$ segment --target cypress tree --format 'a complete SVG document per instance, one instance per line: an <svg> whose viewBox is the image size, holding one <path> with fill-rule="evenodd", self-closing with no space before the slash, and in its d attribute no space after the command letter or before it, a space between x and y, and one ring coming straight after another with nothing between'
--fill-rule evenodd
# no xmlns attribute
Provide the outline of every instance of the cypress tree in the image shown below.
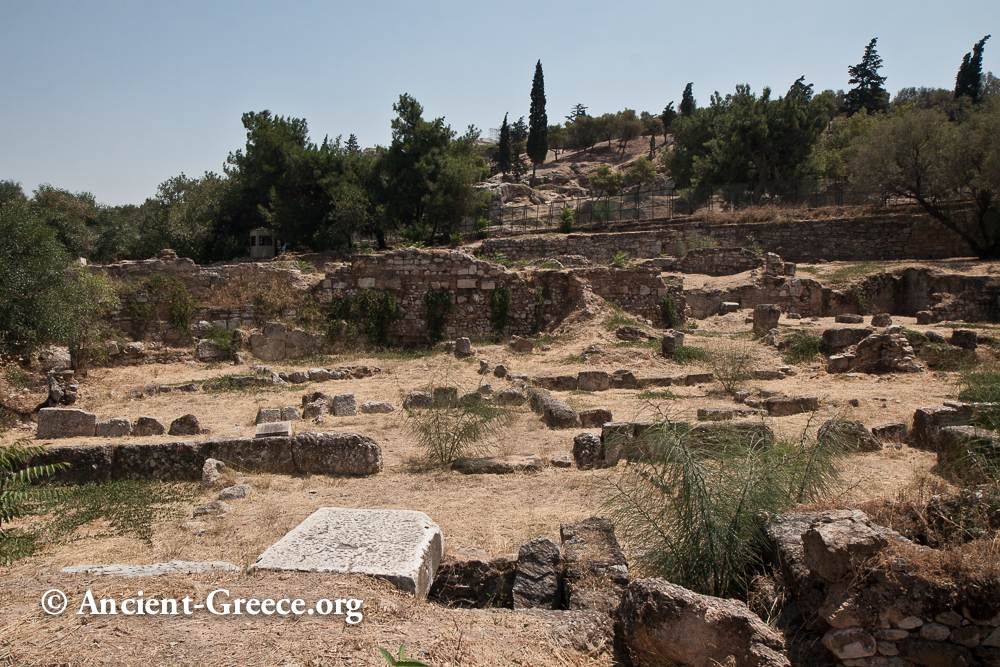
<svg viewBox="0 0 1000 667"><path fill-rule="evenodd" d="M511 135L509 126L507 120L507 115L506 113L500 131L500 135L495 158L497 168L505 177L511 169L512 164L511 143Z"/></svg>
<svg viewBox="0 0 1000 667"><path fill-rule="evenodd" d="M670 131L673 120L678 115L674 108L674 103L672 100L664 109L660 116L664 132L664 139L666 142L667 135Z"/></svg>
<svg viewBox="0 0 1000 667"><path fill-rule="evenodd" d="M692 91L693 82L689 82L684 89L681 102L679 108L680 115L684 117L690 117L696 107L696 103Z"/></svg>
<svg viewBox="0 0 1000 667"><path fill-rule="evenodd" d="M533 165L533 179L538 164L543 163L548 151L547 135L548 127L545 105L546 101L544 91L544 84L542 67L539 59L536 65L531 92L531 98L529 118L529 127L526 150L527 154Z"/></svg>
<svg viewBox="0 0 1000 667"><path fill-rule="evenodd" d="M976 43L971 53L967 53L964 57L956 78L954 97L956 100L963 96L969 96L974 104L980 101L982 74L982 55L985 43L992 35L988 35Z"/></svg>

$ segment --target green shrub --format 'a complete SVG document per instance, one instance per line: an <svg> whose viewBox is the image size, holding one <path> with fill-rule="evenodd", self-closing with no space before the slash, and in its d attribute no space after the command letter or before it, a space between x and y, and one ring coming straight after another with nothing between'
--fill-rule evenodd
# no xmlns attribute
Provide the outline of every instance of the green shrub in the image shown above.
<svg viewBox="0 0 1000 667"><path fill-rule="evenodd" d="M428 334L432 346L444 338L447 318L452 309L452 292L445 290L432 290L425 292L424 302L427 308L427 316Z"/></svg>
<svg viewBox="0 0 1000 667"><path fill-rule="evenodd" d="M788 363L805 363L811 361L819 355L820 350L821 338L815 335L800 331L795 331L785 338L782 353L784 360Z"/></svg>
<svg viewBox="0 0 1000 667"><path fill-rule="evenodd" d="M672 329L680 325L683 321L683 319L678 311L678 306L676 298L669 293L661 297L659 304L662 322L665 328Z"/></svg>
<svg viewBox="0 0 1000 667"><path fill-rule="evenodd" d="M576 219L575 212L571 207L565 207L561 209L559 229L563 233L571 233Z"/></svg>
<svg viewBox="0 0 1000 667"><path fill-rule="evenodd" d="M213 324L205 336L205 338L216 344L222 353L222 360L233 360L235 357L235 332L223 327Z"/></svg>
<svg viewBox="0 0 1000 667"><path fill-rule="evenodd" d="M700 593L714 596L745 598L754 565L768 545L761 516L783 510L794 504L819 498L837 478L844 450L828 442L768 443L725 435L713 442L692 442L688 427L680 427L667 421L646 432L641 444L642 454L635 465L615 468L607 481L605 507L620 536L628 543L642 545L634 559L645 576L657 576Z"/></svg>
<svg viewBox="0 0 1000 667"><path fill-rule="evenodd" d="M746 339L720 339L712 347L710 361L710 365L716 380L721 384L724 391L731 394L753 377L753 373L758 362L757 348L752 340Z"/></svg>
<svg viewBox="0 0 1000 667"><path fill-rule="evenodd" d="M399 318L399 310L394 296L389 292L382 292L368 287L360 295L335 297L326 308L327 336L331 342L338 341L342 335L347 343L356 340L357 332L354 323L363 317L366 322L369 342L373 347L389 348L389 331Z"/></svg>
<svg viewBox="0 0 1000 667"><path fill-rule="evenodd" d="M712 359L712 355L710 351L706 349L692 346L683 345L676 348L674 358L677 363L684 364L688 364L708 361Z"/></svg>
<svg viewBox="0 0 1000 667"><path fill-rule="evenodd" d="M612 303L608 305L612 308L610 314L605 317L604 322L605 327L610 330L622 326L638 326L639 324L637 320L623 310L617 305Z"/></svg>
<svg viewBox="0 0 1000 667"><path fill-rule="evenodd" d="M490 221L485 218L478 218L475 224L475 229L474 238L478 240L487 238Z"/></svg>
<svg viewBox="0 0 1000 667"><path fill-rule="evenodd" d="M851 291L852 296L854 300L859 315L869 315L869 305L867 296L858 285L853 285Z"/></svg>
<svg viewBox="0 0 1000 667"><path fill-rule="evenodd" d="M301 260L296 260L296 266L301 273L306 274L311 274L316 272L315 266L309 262Z"/></svg>
<svg viewBox="0 0 1000 667"><path fill-rule="evenodd" d="M171 327L177 331L186 333L190 331L190 323L197 306L197 302L181 281L172 276L168 290L169 308Z"/></svg>
<svg viewBox="0 0 1000 667"><path fill-rule="evenodd" d="M463 244L463 234L459 231L454 231L449 236L449 245L452 247L457 247Z"/></svg>
<svg viewBox="0 0 1000 667"><path fill-rule="evenodd" d="M512 292L509 286L501 285L496 288L491 295L490 300L490 320L497 338L501 339L508 324L509 313L512 302Z"/></svg>
<svg viewBox="0 0 1000 667"><path fill-rule="evenodd" d="M634 264L629 259L628 254L623 251L617 251L613 257L611 262L611 266L619 269L628 267Z"/></svg>
<svg viewBox="0 0 1000 667"><path fill-rule="evenodd" d="M453 405L437 404L430 408L408 410L407 428L423 451L425 461L429 464L443 467L449 465L458 458L486 453L489 439L494 439L498 441L507 428L511 426L517 414L511 407L485 402L475 402L467 403L457 402ZM433 394L434 386L428 390Z"/></svg>

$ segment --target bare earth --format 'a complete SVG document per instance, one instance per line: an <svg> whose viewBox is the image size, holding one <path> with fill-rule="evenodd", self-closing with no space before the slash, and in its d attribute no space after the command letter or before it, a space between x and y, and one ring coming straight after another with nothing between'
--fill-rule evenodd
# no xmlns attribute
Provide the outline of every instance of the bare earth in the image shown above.
<svg viewBox="0 0 1000 667"><path fill-rule="evenodd" d="M102 563L145 564L170 560L227 561L245 569L271 544L319 507L414 509L425 512L441 527L446 539L446 558L463 559L471 547L495 555L515 552L521 543L540 535L559 541L559 524L601 514L603 472L549 467L537 474L466 476L420 465L421 452L407 431L407 415L402 412L327 419L321 427L307 421L294 422L295 431L357 432L373 437L383 448L385 472L369 478L295 477L228 470L224 482L251 484L250 498L230 502L235 511L200 537L182 529L195 506L215 498L218 492L200 492L193 503L176 507L176 516L155 526L151 545L134 538L96 537L105 526L88 524L71 539L45 545L36 556L0 570L0 664L35 665L198 665L384 665L378 646L394 651L405 642L408 654L434 665L610 665L609 647L580 652L549 636L559 614L527 614L504 610L460 610L415 600L381 582L361 578L299 573L172 576L138 579L60 574L62 566ZM460 361L443 354L407 360L370 358L359 352L304 364L278 363L274 368L286 371L349 364L377 364L384 373L370 378L233 392L161 394L137 400L129 399L129 389L210 378L248 370L226 365L156 365L94 369L83 382L77 407L97 413L98 418L154 416L165 423L192 412L217 436L252 436L259 407L300 406L304 392L354 393L358 402L386 399L398 407L406 393L433 384L456 384L470 390L487 381L497 390L508 387L507 381L477 375L478 358L532 375L574 374L583 369L632 369L637 376L676 376L710 369L666 361L650 346L620 344L600 317L568 326L550 341L551 351L515 354L498 345L480 342L472 359ZM822 407L818 414L767 419L777 434L796 439L836 415L859 419L869 427L889 422L909 423L916 407L939 404L955 394L956 373L848 377L828 375L818 361L796 367L796 377L748 385L791 395L817 395ZM200 602L214 588L227 588L233 597L364 599L364 621L349 627L343 617L183 616L92 616L72 614L88 588L98 597L189 596ZM904 447L856 456L831 504L852 504L934 482L934 455ZM640 391L553 392L576 408L609 407L616 421L650 419L661 413L693 420L697 407L732 406L732 401L710 385L669 388L676 398L640 398ZM489 445L493 453L553 455L570 452L576 431L549 430L525 407L503 441ZM698 322L704 333L689 334L685 344L710 348L749 328L745 311ZM38 605L43 592L56 587L68 593L72 604L62 616L47 616ZM783 320L780 325L820 332L834 321ZM785 365L775 349L759 346L762 370ZM686 285L720 286L726 280L686 276ZM964 271L992 273L994 266L969 262ZM39 389L20 398L26 406L45 398ZM4 434L6 443L33 433L15 429ZM893 317L894 323L921 330L912 318ZM592 344L604 349L602 354L582 354ZM103 440L80 438L61 442L84 444ZM837 268L818 264L820 274Z"/></svg>

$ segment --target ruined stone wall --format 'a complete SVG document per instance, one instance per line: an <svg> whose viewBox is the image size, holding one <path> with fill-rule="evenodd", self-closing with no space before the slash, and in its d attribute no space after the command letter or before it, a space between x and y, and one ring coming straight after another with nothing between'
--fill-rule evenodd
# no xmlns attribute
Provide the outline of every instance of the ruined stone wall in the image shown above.
<svg viewBox="0 0 1000 667"><path fill-rule="evenodd" d="M583 255L597 263L609 263L617 252L624 252L634 259L682 255L684 249L695 245L694 237L710 238L720 246L749 246L756 244L762 251L778 253L788 261L801 262L820 260L867 261L897 259L930 259L973 256L972 251L958 235L925 216L893 216L828 220L782 221L722 225L708 222L664 223L664 229L655 231L557 235L490 239L484 240L477 254L488 257L501 252L510 260L530 259L566 255Z"/></svg>

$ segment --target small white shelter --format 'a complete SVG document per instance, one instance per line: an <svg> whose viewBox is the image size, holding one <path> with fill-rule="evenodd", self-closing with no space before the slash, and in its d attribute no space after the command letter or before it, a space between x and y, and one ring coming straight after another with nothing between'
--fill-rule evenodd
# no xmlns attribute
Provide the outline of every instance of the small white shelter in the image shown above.
<svg viewBox="0 0 1000 667"><path fill-rule="evenodd" d="M250 257L252 260L265 259L272 259L276 254L276 242L272 230L265 228L255 228L250 231Z"/></svg>

